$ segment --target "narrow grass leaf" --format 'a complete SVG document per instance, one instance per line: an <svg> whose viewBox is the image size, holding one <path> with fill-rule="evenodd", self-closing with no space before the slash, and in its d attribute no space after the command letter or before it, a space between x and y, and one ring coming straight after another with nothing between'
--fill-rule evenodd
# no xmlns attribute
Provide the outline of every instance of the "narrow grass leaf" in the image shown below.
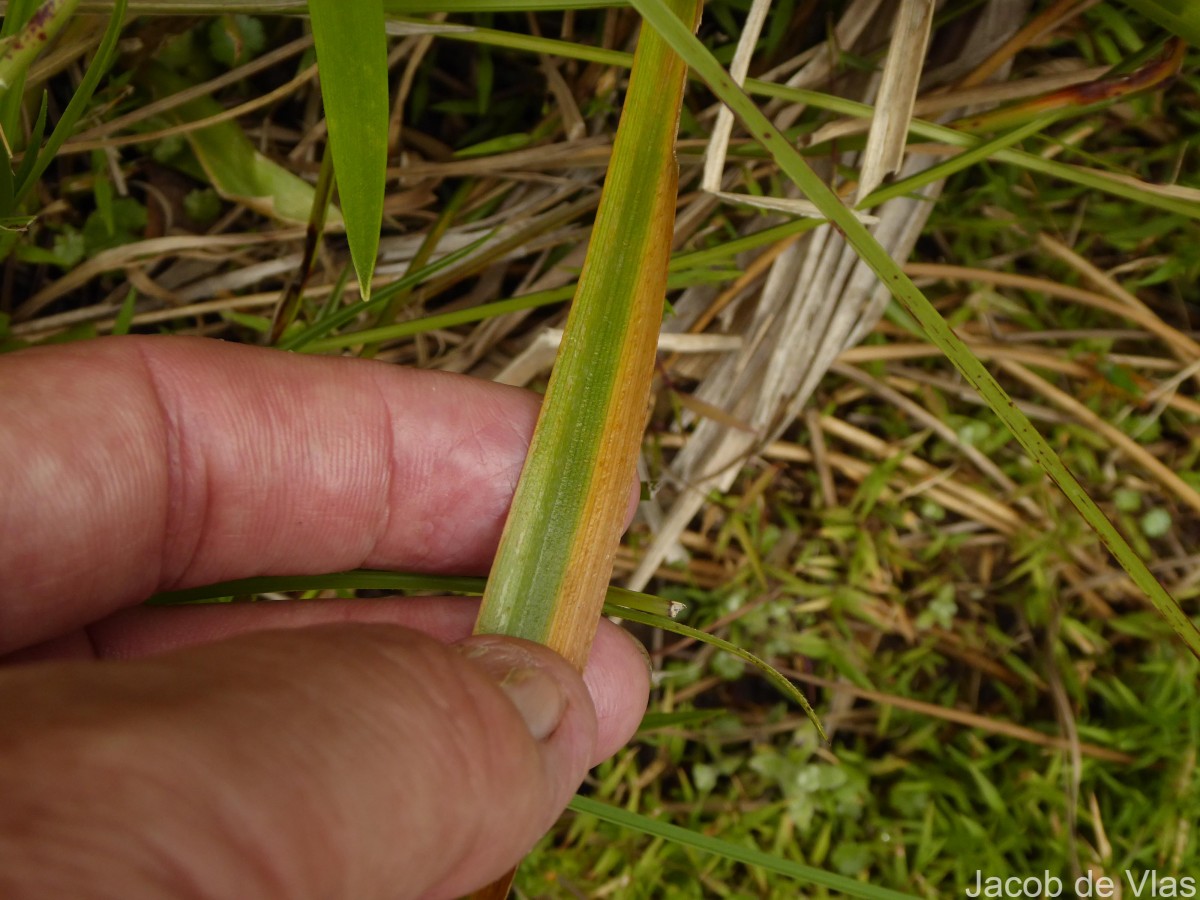
<svg viewBox="0 0 1200 900"><path fill-rule="evenodd" d="M701 709L699 710L683 710L671 712L647 713L638 728L637 733L641 735L667 728L684 728L700 726L721 715L723 711L719 709Z"/></svg>
<svg viewBox="0 0 1200 900"><path fill-rule="evenodd" d="M415 272L424 268L427 264L475 186L472 180L464 180L441 210L436 221L425 233L421 243L409 264L409 272ZM375 327L382 327L392 323L411 295L412 285L391 292L387 302L375 322Z"/></svg>
<svg viewBox="0 0 1200 900"><path fill-rule="evenodd" d="M107 27L94 56L79 85L72 96L45 145L36 154L32 144L27 153L33 155L36 160L17 185L15 203L21 202L53 160L59 149L71 133L90 102L94 93L113 58L123 23L126 7L126 0L116 0Z"/></svg>
<svg viewBox="0 0 1200 900"><path fill-rule="evenodd" d="M37 113L27 141L30 152L26 152L24 157L14 176L14 194L10 202L15 205L20 188L29 182L35 169L38 164L40 155L31 148L39 147L44 137L48 115L48 94L43 92Z"/></svg>
<svg viewBox="0 0 1200 900"><path fill-rule="evenodd" d="M356 570L347 572L318 575L284 576L259 576L157 594L147 601L147 605L180 605L210 602L219 598L281 592L329 590L367 590L432 591L478 595L484 592L486 579L475 576L461 576L369 570ZM630 612L643 613L669 620L679 613L682 604L653 595L610 586L606 593L604 615L627 617Z"/></svg>
<svg viewBox="0 0 1200 900"><path fill-rule="evenodd" d="M328 143L323 154L317 179L313 189L313 197L305 233L305 240L298 268L284 289L275 311L267 341L269 345L277 345L285 332L294 320L300 308L304 289L310 277L325 228L325 224L332 196L333 180L332 158Z"/></svg>
<svg viewBox="0 0 1200 900"><path fill-rule="evenodd" d="M278 348L288 350L300 350L305 348L308 344L321 338L329 332L352 321L361 314L380 308L396 295L407 291L436 274L468 256L492 238L494 232L490 232L467 245L440 258L434 262L406 273L399 279L377 290L372 298L347 306L338 308L323 316L305 329L280 343ZM356 342L348 341L347 345Z"/></svg>
<svg viewBox="0 0 1200 900"><path fill-rule="evenodd" d="M1167 189L1122 175L1065 163L1020 150L1009 148L997 150L991 158L995 161L1086 187L1141 204L1200 220L1200 203L1173 194ZM748 92L766 97L804 104L856 118L869 118L873 109L870 105L809 90L750 80L746 83ZM910 124L910 132L916 137L969 149L978 146L978 137L950 127L914 118Z"/></svg>
<svg viewBox="0 0 1200 900"><path fill-rule="evenodd" d="M414 574L367 570L357 570L348 572L294 576L261 576L234 580L157 594L147 601L148 605L181 605L203 603L230 596L249 596L268 593L322 590L354 590L443 591L452 593L481 594L486 580L479 577Z"/></svg>
<svg viewBox="0 0 1200 900"><path fill-rule="evenodd" d="M6 215L14 211L15 189L15 181L13 172L11 157L3 141L0 141L0 215Z"/></svg>
<svg viewBox="0 0 1200 900"><path fill-rule="evenodd" d="M874 207L894 198L911 194L929 184L945 179L958 172L992 157L998 152L1042 131L1060 116L1048 115L1039 117L1021 126L990 140L982 141L973 148L906 178L899 180L875 190L859 203L858 207L864 209Z"/></svg>
<svg viewBox="0 0 1200 900"><path fill-rule="evenodd" d="M868 231L743 92L691 32L661 0L632 0L634 6L735 113L781 168L838 229L908 313L917 320L928 339L943 352L1001 420L1034 461L1060 489L1187 646L1200 658L1200 631L1150 571L1148 567L1090 497L1046 441L979 360L966 347L935 308Z"/></svg>
<svg viewBox="0 0 1200 900"><path fill-rule="evenodd" d="M1012 149L997 151L993 160L1107 193L1111 195L1200 220L1200 204L1175 196L1159 187L1116 174L1074 165ZM631 54L540 36L517 34L500 30L477 27L443 26L440 37L465 42L496 45L524 52L549 55L612 66L630 67ZM748 78L745 89L748 94L811 106L815 108L857 118L870 119L875 107L860 102L815 91ZM978 138L949 127L914 118L909 124L912 136L970 149L977 146Z"/></svg>
<svg viewBox="0 0 1200 900"><path fill-rule="evenodd" d="M320 77L320 82L340 203L346 223L347 240L363 298L369 298L378 245L384 203L389 109L386 35L382 0L308 0Z"/></svg>
<svg viewBox="0 0 1200 900"><path fill-rule="evenodd" d="M37 0L10 0L5 6L3 19L0 23L0 40L13 36L22 27L27 23L37 7Z"/></svg>
<svg viewBox="0 0 1200 900"><path fill-rule="evenodd" d="M802 234L823 224L824 219L799 219L751 233L747 235L725 241L712 247L677 255L670 261L669 272L676 272L728 259L748 250L752 250L777 243L795 235Z"/></svg>
<svg viewBox="0 0 1200 900"><path fill-rule="evenodd" d="M451 328L522 310L539 308L570 300L577 290L576 283L451 312L436 314L388 326L353 332L313 341L306 348L310 353L336 350L367 343L397 340L440 329ZM737 270L700 270L677 273L668 279L668 289L684 288L701 284L729 281L742 273Z"/></svg>
<svg viewBox="0 0 1200 900"><path fill-rule="evenodd" d="M1120 0L1125 4L1197 47L1200 47L1200 4L1193 0Z"/></svg>
<svg viewBox="0 0 1200 900"><path fill-rule="evenodd" d="M111 335L118 336L128 334L132 325L134 315L136 311L136 304L138 297L136 288L131 287L122 303L111 331Z"/></svg>
<svg viewBox="0 0 1200 900"><path fill-rule="evenodd" d="M568 806L574 812L592 816L631 831L665 839L675 843L730 860L753 866L809 884L840 892L846 895L864 900L911 900L914 896L863 882L813 867L770 855L758 849L747 847L654 819L622 808L577 795Z"/></svg>
<svg viewBox="0 0 1200 900"><path fill-rule="evenodd" d="M635 610L628 610L622 614L626 619L699 641L738 657L756 668L787 698L800 706L817 730L822 740L827 742L828 738L818 717L804 694L785 676L760 657L732 643L705 632L660 616Z"/></svg>

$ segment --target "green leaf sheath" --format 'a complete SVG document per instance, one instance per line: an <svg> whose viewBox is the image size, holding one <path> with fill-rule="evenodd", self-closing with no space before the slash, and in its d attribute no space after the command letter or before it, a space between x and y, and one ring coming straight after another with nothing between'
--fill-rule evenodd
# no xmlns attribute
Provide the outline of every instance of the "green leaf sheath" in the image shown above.
<svg viewBox="0 0 1200 900"><path fill-rule="evenodd" d="M34 60L48 45L50 41L70 18L79 4L79 0L47 0L33 14L24 27L0 43L0 95L15 86L23 86L24 75Z"/></svg>
<svg viewBox="0 0 1200 900"><path fill-rule="evenodd" d="M686 66L650 28L640 35L628 91L589 248L547 395L491 574L477 626L479 632L509 634L548 644L580 667L586 659L621 532L643 426L666 285L678 176L674 150ZM699 15L696 0L673 0L668 14L690 32Z"/></svg>
<svg viewBox="0 0 1200 900"><path fill-rule="evenodd" d="M110 19L95 54L82 79L60 117L45 145L35 153L31 147L17 177L14 204L19 204L30 192L70 134L90 103L102 77L107 71L114 57L126 9L126 0L117 0L113 4ZM39 133L45 114L44 110L38 114L39 126L35 127L34 134Z"/></svg>
<svg viewBox="0 0 1200 900"><path fill-rule="evenodd" d="M663 0L631 0L636 8L743 122L746 128L801 190L842 233L863 261L875 272L901 306L917 320L928 339L944 353L1005 425L1038 466L1055 482L1126 571L1193 653L1200 658L1200 632L1112 523L1107 518L991 374L966 347L934 307L868 231L761 112L689 30L681 24Z"/></svg>
<svg viewBox="0 0 1200 900"><path fill-rule="evenodd" d="M386 35L382 0L308 0L336 182L350 250L362 296L368 298L378 247L384 200L387 157L387 132L389 112Z"/></svg>

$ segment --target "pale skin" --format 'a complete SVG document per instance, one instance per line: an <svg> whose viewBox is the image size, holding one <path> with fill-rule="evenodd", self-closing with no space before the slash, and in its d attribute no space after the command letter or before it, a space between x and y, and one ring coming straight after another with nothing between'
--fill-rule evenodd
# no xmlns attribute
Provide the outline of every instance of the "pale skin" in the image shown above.
<svg viewBox="0 0 1200 900"><path fill-rule="evenodd" d="M0 356L0 897L352 898L454 897L487 884L513 866L557 817L589 768L628 741L645 710L649 674L641 650L615 626L603 621L584 678L544 647L502 638L469 636L477 604L467 599L397 599L175 608L140 607L155 592L256 575L321 573L358 568L484 574L491 560L537 413L536 396L472 379L353 360L306 358L203 340L125 337Z"/></svg>

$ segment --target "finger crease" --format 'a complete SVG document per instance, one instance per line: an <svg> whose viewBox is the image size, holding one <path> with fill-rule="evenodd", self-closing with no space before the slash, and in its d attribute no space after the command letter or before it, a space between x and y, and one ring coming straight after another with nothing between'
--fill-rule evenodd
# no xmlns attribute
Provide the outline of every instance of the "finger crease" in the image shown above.
<svg viewBox="0 0 1200 900"><path fill-rule="evenodd" d="M184 509L185 483L183 468L183 437L179 422L167 400L157 365L147 353L144 345L136 344L137 352L146 375L146 382L158 411L162 426L165 472L165 506L160 537L160 551L158 555L158 571L155 582L159 590L175 587L193 565L207 527L207 512L209 507L206 488L201 509L201 519L185 552L171 552L183 550L179 542L185 531L186 514ZM168 571L168 559L179 559Z"/></svg>
<svg viewBox="0 0 1200 900"><path fill-rule="evenodd" d="M102 658L100 645L92 631L93 624L89 624L84 626L82 630L88 645L89 651L93 659L98 660Z"/></svg>
<svg viewBox="0 0 1200 900"><path fill-rule="evenodd" d="M368 560L378 558L378 552L390 533L392 514L392 494L396 464L396 441L392 418L391 406L381 385L377 373L373 373L371 380L380 408L380 415L385 424L386 442L385 454L386 462L381 492L382 502L382 510L377 518L378 524L372 546L367 556L360 564L365 564Z"/></svg>

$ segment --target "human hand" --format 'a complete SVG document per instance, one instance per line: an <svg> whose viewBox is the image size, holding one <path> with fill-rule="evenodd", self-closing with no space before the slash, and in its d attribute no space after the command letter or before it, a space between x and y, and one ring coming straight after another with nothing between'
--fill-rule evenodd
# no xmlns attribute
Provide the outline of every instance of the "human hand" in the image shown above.
<svg viewBox="0 0 1200 900"><path fill-rule="evenodd" d="M493 637L469 637L476 601L444 598L151 608L136 605L155 592L256 575L322 573L359 567L483 573L491 560L536 417L537 399L524 392L457 376L348 360L307 358L202 340L122 338L0 356L0 689L0 897L451 897L488 883L513 866L558 815L590 766L616 751L633 733L646 706L648 671L633 640L603 621L583 680L557 655L534 644Z"/></svg>

